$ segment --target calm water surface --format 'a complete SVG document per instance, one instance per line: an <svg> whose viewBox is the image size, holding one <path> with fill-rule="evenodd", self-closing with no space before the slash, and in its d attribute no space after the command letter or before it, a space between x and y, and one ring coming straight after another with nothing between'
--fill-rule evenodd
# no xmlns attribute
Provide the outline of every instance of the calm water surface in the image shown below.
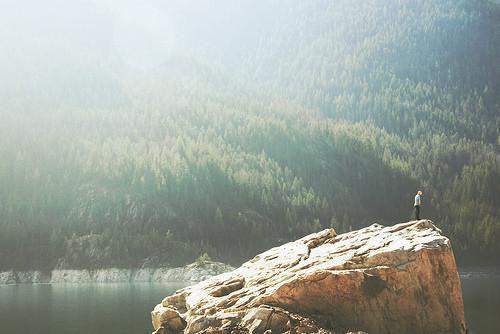
<svg viewBox="0 0 500 334"><path fill-rule="evenodd" d="M119 283L107 283L105 284L45 284L0 286L0 333L19 334L23 333L44 334L144 334L151 334L152 330L150 312L163 298L183 286L179 284Z"/></svg>
<svg viewBox="0 0 500 334"><path fill-rule="evenodd" d="M156 284L136 283L132 284L121 283L117 284L49 284L0 286L0 333L19 334L23 333L42 334L140 334L151 333L150 311L164 297L183 286L179 284ZM472 334L500 334L500 273L474 270L462 272L461 277L468 325Z"/></svg>
<svg viewBox="0 0 500 334"><path fill-rule="evenodd" d="M471 334L500 334L500 269L493 270L489 269L473 269L471 270L465 270L461 271L461 279L465 310L466 320L468 326Z"/></svg>

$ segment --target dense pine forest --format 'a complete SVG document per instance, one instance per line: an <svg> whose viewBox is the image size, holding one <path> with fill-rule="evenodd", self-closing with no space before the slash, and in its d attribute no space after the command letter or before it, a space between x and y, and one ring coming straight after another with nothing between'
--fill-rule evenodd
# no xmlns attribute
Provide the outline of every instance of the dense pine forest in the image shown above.
<svg viewBox="0 0 500 334"><path fill-rule="evenodd" d="M340 233L376 223L391 224L412 219L414 195L418 189L423 191L422 217L432 219L451 239L459 263L498 263L500 242L500 5L490 1L471 0L261 1L180 1L152 2L149 12L140 13L93 2L77 1L71 6L61 0L29 11L20 4L17 12L0 14L0 158L0 270L27 269L125 267L180 265L194 261L204 253L214 259L236 264L265 249L330 226ZM120 35L120 20L130 20L131 15L140 32L142 18L146 30L167 24L163 51L153 55L141 51L148 48L147 40L126 49Z"/></svg>

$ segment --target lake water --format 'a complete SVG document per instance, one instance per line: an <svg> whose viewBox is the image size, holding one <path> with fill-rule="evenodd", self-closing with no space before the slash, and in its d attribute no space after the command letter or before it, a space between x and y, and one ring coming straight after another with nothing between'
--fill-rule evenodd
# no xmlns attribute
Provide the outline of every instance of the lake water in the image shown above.
<svg viewBox="0 0 500 334"><path fill-rule="evenodd" d="M143 334L151 334L152 330L150 312L162 299L183 286L179 284L118 283L90 284L28 284L0 286L0 333L17 334L25 333L40 334Z"/></svg>
<svg viewBox="0 0 500 334"><path fill-rule="evenodd" d="M500 270L471 269L473 270L465 270L461 271L461 282L465 308L466 322L470 330L470 334L496 334L500 333Z"/></svg>
<svg viewBox="0 0 500 334"><path fill-rule="evenodd" d="M165 297L183 286L179 284L155 284L139 283L129 284L123 283L115 284L45 284L0 286L0 333L19 334L23 333L40 334L151 334L150 310ZM468 324L473 334L493 334L500 333L500 273L470 269L462 273L462 286Z"/></svg>

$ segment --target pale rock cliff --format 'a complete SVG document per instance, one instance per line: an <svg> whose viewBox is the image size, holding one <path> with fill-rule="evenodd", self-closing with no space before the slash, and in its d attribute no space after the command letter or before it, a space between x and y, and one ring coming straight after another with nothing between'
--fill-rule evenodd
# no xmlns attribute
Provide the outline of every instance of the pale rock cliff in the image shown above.
<svg viewBox="0 0 500 334"><path fill-rule="evenodd" d="M111 268L92 270L56 269L45 273L38 271L10 271L0 272L0 284L39 283L115 283L138 282L177 282L194 283L219 274L233 270L234 268L226 264L210 261L206 261L202 263L195 263L187 265L183 267L169 268L152 268L130 269Z"/></svg>

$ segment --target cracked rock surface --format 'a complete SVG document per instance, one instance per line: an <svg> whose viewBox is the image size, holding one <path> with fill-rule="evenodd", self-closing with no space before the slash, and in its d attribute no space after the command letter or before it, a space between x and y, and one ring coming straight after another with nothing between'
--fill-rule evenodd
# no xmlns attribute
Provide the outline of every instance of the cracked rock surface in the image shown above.
<svg viewBox="0 0 500 334"><path fill-rule="evenodd" d="M339 235L331 228L269 250L253 258L234 271L222 274L180 290L164 299L151 313L156 334L183 333L418 333L465 333L464 311L459 277L449 239L427 219L385 227L377 224L355 231Z"/></svg>

